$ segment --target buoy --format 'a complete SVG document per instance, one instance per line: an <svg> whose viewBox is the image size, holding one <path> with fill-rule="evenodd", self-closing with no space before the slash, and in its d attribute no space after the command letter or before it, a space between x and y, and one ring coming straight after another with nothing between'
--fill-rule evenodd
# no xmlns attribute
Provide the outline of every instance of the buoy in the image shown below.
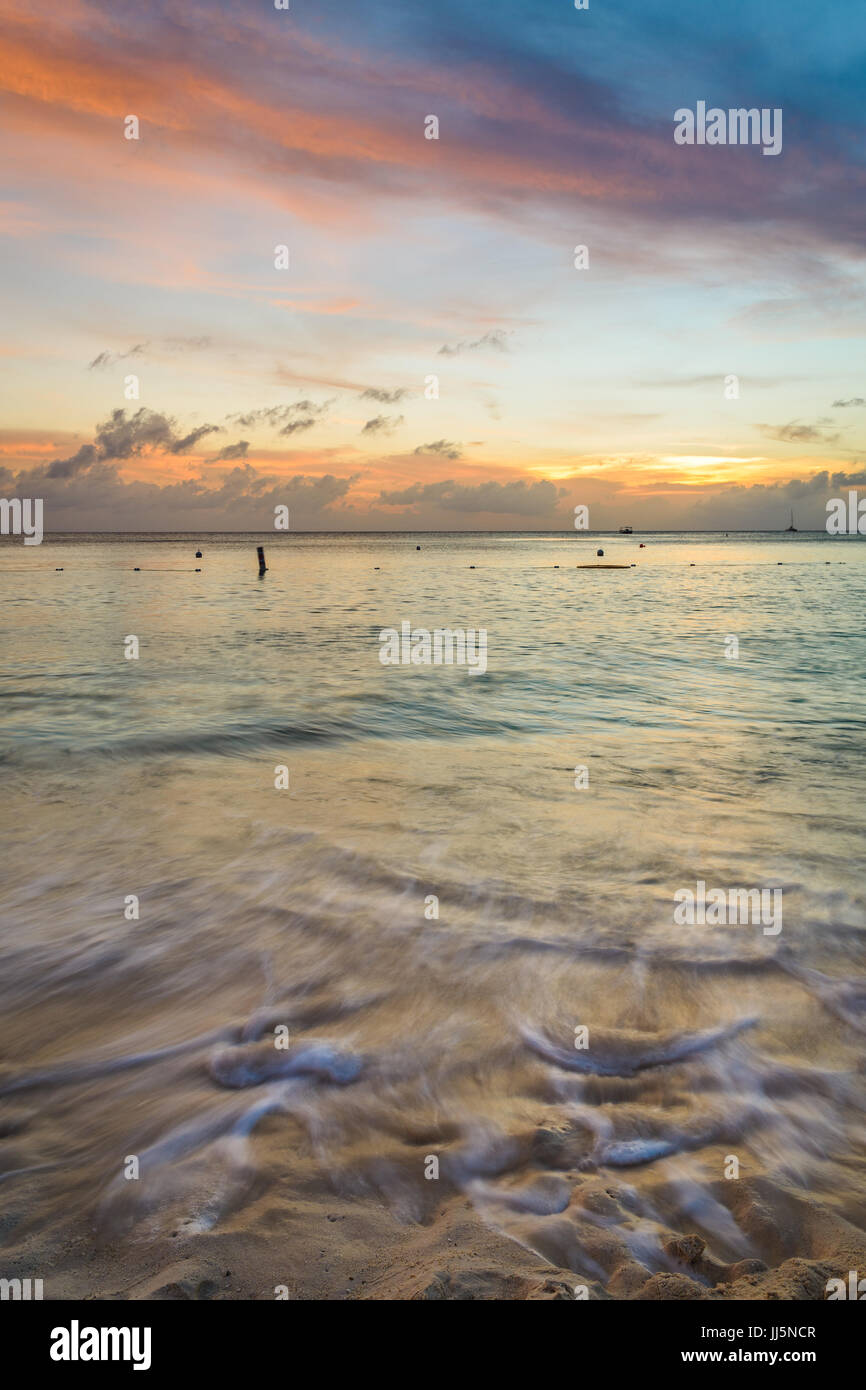
<svg viewBox="0 0 866 1390"><path fill-rule="evenodd" d="M597 556L599 557L603 557L604 553L603 549L598 549L597 552Z"/></svg>
<svg viewBox="0 0 866 1390"><path fill-rule="evenodd" d="M202 552L198 549L195 554L195 558L202 558Z"/></svg>

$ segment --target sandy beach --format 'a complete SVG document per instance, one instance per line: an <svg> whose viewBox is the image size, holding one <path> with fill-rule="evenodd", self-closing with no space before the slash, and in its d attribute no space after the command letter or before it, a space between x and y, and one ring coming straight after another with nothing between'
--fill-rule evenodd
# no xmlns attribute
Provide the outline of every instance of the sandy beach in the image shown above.
<svg viewBox="0 0 866 1390"><path fill-rule="evenodd" d="M818 640L837 595L862 581L852 559L829 581L820 542L801 541L777 567L773 542L658 542L652 557L618 577L617 610L575 570L548 568L567 543L459 538L419 558L411 540L272 547L265 588L242 541L208 544L206 577L161 569L170 543L61 544L65 606L56 606L53 569L36 578L20 611L21 673L5 679L4 783L10 851L2 867L2 1169L4 1277L43 1277L47 1299L410 1299L823 1300L830 1281L866 1267L866 1165L862 1150L864 1001L858 807L839 794L848 687L797 674L801 643ZM390 618L464 614L470 594L490 633L487 671L382 666L376 638ZM694 883L775 885L785 909L778 926L681 924L674 895ZM714 610L738 603L748 659L733 673L714 634ZM125 556L119 614L92 599L95 572ZM786 608L789 645L762 637L765 607ZM546 646L527 664L522 646L531 620L542 624ZM139 667L119 656L119 633L143 633ZM301 588L319 616L306 636L296 617ZM693 594L687 625L669 615L682 585Z"/></svg>

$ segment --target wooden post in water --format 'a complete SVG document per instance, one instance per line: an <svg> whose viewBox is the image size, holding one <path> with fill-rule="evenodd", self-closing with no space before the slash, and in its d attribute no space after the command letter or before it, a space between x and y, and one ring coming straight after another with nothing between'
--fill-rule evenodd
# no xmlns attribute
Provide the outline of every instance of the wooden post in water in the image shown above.
<svg viewBox="0 0 866 1390"><path fill-rule="evenodd" d="M262 577L265 573L267 569L263 546L259 545L257 548L259 567L259 577Z"/></svg>

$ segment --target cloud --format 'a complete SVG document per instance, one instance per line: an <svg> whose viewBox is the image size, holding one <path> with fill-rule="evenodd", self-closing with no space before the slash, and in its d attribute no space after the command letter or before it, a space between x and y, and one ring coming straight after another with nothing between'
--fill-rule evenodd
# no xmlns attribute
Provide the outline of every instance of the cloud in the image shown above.
<svg viewBox="0 0 866 1390"><path fill-rule="evenodd" d="M131 357L142 356L147 348L147 344L136 344L125 353L113 354L108 351L103 351L88 364L88 370L102 369Z"/></svg>
<svg viewBox="0 0 866 1390"><path fill-rule="evenodd" d="M390 434L404 422L403 415L390 417L380 415L367 421L361 430L361 434Z"/></svg>
<svg viewBox="0 0 866 1390"><path fill-rule="evenodd" d="M149 347L150 343L138 343L123 353L113 353L107 350L99 353L88 365L88 370L102 370L128 359L143 356ZM212 340L206 336L198 337L167 337L159 341L172 352L201 350L209 346Z"/></svg>
<svg viewBox="0 0 866 1390"><path fill-rule="evenodd" d="M25 131L38 102L40 120L70 141L136 101L155 133L183 131L182 152L160 147L160 162L187 194L193 179L194 154L203 166L216 123L231 119L232 137L219 151L231 177L271 191L280 179L299 189L298 206L307 216L386 195L392 217L394 196L431 198L430 163L418 157L417 92L435 89L447 106L453 138L436 174L437 199L513 221L537 207L558 214L580 202L582 215L600 205L635 235L636 220L722 229L787 223L791 242L808 247L820 239L859 251L863 168L856 155L861 118L850 91L857 65L845 62L831 23L824 48L795 73L756 6L742 26L739 47L713 23L701 34L671 13L654 33L636 3L618 7L621 26L607 48L573 44L567 9L559 6L540 30L527 6L504 6L494 33L481 31L470 7L447 6L435 31L423 11L365 28L363 13L342 27L339 41L295 24L290 50L275 42L262 7L219 6L206 55L188 41L200 20L197 7L150 6L137 46L124 45L107 2L62 6L64 21L48 34L32 21L7 25L2 48L3 83L17 96L10 114ZM786 151L768 181L765 161L744 158L741 149L682 150L671 140L672 91L684 73L713 73L732 96L767 82L785 99ZM272 112L290 90L288 120L275 122ZM341 195L331 203L320 191L328 184ZM144 145L133 177L143 175ZM109 170L116 191L117 164Z"/></svg>
<svg viewBox="0 0 866 1390"><path fill-rule="evenodd" d="M463 352L479 350L488 348L503 352L508 351L507 340L510 335L503 330L490 330L477 340L471 341L465 340L452 345L444 344L438 351L438 355L455 356Z"/></svg>
<svg viewBox="0 0 866 1390"><path fill-rule="evenodd" d="M284 406L256 409L243 413L236 413L225 418L243 428L251 428L260 422L276 425L286 418L286 413L289 408Z"/></svg>
<svg viewBox="0 0 866 1390"><path fill-rule="evenodd" d="M68 478L90 467L101 458L98 451L93 445L84 445L75 454L66 459L58 459L53 461L47 466L46 477L51 478Z"/></svg>
<svg viewBox="0 0 866 1390"><path fill-rule="evenodd" d="M225 417L242 428L249 429L260 423L275 427L280 426L279 433L286 436L311 429L328 410L333 402L333 398L320 403L307 399L284 405L257 409Z"/></svg>
<svg viewBox="0 0 866 1390"><path fill-rule="evenodd" d="M819 427L823 422L812 425L793 422L785 425L757 424L756 428L766 437L782 442L793 443L815 443L834 444L839 438L839 433L831 434Z"/></svg>
<svg viewBox="0 0 866 1390"><path fill-rule="evenodd" d="M650 529L657 523L668 529L783 531L788 524L791 509L795 509L795 523L801 531L813 530L824 532L826 524L826 503L846 488L866 485L866 469L855 472L829 472L825 468L808 477L770 483L736 484L708 490L695 497L682 499L681 505L662 498L642 502L635 529Z"/></svg>
<svg viewBox="0 0 866 1390"><path fill-rule="evenodd" d="M129 531L155 530L272 531L275 506L289 505L293 527L311 530L335 529L354 515L339 508L357 480L357 475L346 476L297 474L283 479L260 473L250 463L240 462L215 484L203 476L159 484L138 479L128 481L122 478L116 464L93 458L88 466L61 476L47 468L19 472L13 483L21 495L42 496L51 533L64 530Z"/></svg>
<svg viewBox="0 0 866 1390"><path fill-rule="evenodd" d="M128 459L150 449L161 449L172 454L181 454L189 451L203 437L220 429L217 425L202 425L182 437L177 434L174 420L169 417L143 407L128 418L124 409L115 409L107 420L96 428L95 443L82 446L75 454L65 459L54 459L47 467L46 476L52 478L69 478L101 461Z"/></svg>
<svg viewBox="0 0 866 1390"><path fill-rule="evenodd" d="M866 398L857 397L846 400L842 399L835 400L832 404L833 408L858 407L866 406Z"/></svg>
<svg viewBox="0 0 866 1390"><path fill-rule="evenodd" d="M415 455L434 454L453 460L461 458L461 451L459 446L452 442L441 439L436 441L418 446L413 451Z"/></svg>
<svg viewBox="0 0 866 1390"><path fill-rule="evenodd" d="M845 473L839 472L829 475L829 481L831 486L835 488L861 486L866 484L866 469L856 473Z"/></svg>
<svg viewBox="0 0 866 1390"><path fill-rule="evenodd" d="M302 417L288 422L279 432L281 436L289 436L295 433L305 431L313 427L316 423L315 417Z"/></svg>
<svg viewBox="0 0 866 1390"><path fill-rule="evenodd" d="M388 506L399 506L432 504L437 508L448 511L539 516L551 512L556 505L558 490L552 482L541 480L530 482L520 479L503 483L491 481L468 485L447 481L428 484L415 484L405 489L381 492L380 500Z"/></svg>
<svg viewBox="0 0 866 1390"><path fill-rule="evenodd" d="M318 403L308 399L297 402L285 407L286 413L293 413L302 414L306 416L319 416L325 414L333 402L333 398L324 402Z"/></svg>
<svg viewBox="0 0 866 1390"><path fill-rule="evenodd" d="M225 447L210 461L215 462L240 459L246 457L249 447L248 441L242 440L234 444Z"/></svg>
<svg viewBox="0 0 866 1390"><path fill-rule="evenodd" d="M411 393L408 388L403 387L390 390L383 388L367 388L360 394L359 399L370 399L382 404L395 404Z"/></svg>
<svg viewBox="0 0 866 1390"><path fill-rule="evenodd" d="M173 454L180 454L185 453L192 449L199 440L214 432L220 432L221 427L216 425L204 425L197 428L182 438L174 440L169 447L169 451Z"/></svg>

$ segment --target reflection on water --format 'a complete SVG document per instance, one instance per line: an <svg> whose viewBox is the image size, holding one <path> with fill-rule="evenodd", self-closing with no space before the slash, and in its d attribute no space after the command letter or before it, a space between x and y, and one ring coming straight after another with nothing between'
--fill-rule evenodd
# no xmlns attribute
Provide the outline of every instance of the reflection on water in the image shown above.
<svg viewBox="0 0 866 1390"><path fill-rule="evenodd" d="M637 560L637 569L593 573L575 568L599 543L583 537L275 538L260 582L253 537L186 540L48 543L31 553L3 545L0 721L6 854L0 869L2 1033L0 1172L6 1218L2 1262L55 1271L55 1296L133 1291L173 1252L228 1255L253 1273L236 1293L259 1297L287 1278L299 1296L342 1296L362 1265L373 1296L395 1296L387 1278L398 1242L443 1230L451 1242L397 1297L449 1279L450 1261L483 1230L612 1296L677 1296L671 1278L723 1296L759 1297L774 1273L783 1297L818 1297L839 1260L866 1259L862 1047L866 1016L863 952L863 624L866 548L816 537L605 539L607 558ZM378 632L406 620L419 627L487 628L488 671L380 665ZM674 925L673 894L697 882L782 890L785 928ZM140 637L139 661L122 657L127 634ZM353 1228L324 1220L337 1201ZM275 767L286 765L289 790L274 790ZM123 1176L133 1154L141 1177Z"/></svg>

